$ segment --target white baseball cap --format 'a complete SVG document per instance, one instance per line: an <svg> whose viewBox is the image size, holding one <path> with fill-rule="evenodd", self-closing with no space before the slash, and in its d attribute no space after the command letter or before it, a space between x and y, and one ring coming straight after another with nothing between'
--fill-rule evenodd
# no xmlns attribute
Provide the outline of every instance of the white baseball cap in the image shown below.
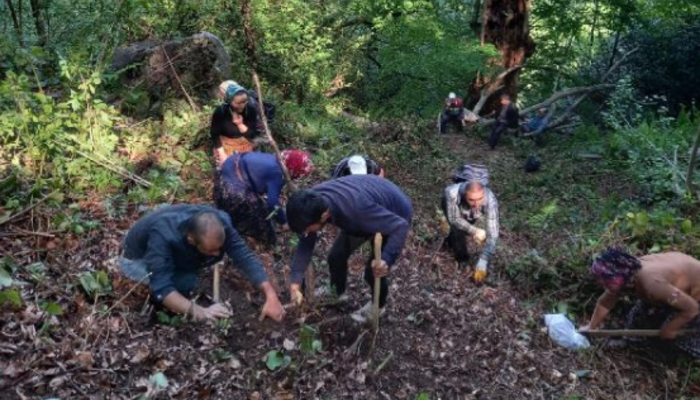
<svg viewBox="0 0 700 400"><path fill-rule="evenodd" d="M349 158L348 162L348 166L352 175L367 175L368 171L366 160L362 156L358 155L354 155Z"/></svg>
<svg viewBox="0 0 700 400"><path fill-rule="evenodd" d="M451 99L455 99L456 98L456 94L454 92L450 92L448 97Z"/></svg>

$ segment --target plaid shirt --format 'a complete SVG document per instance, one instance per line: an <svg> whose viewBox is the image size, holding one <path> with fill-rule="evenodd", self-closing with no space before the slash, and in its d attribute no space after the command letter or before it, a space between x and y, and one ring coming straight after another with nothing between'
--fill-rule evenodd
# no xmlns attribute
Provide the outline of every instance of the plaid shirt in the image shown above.
<svg viewBox="0 0 700 400"><path fill-rule="evenodd" d="M487 238L485 247L481 258L488 260L495 250L499 234L499 219L498 202L492 191L487 186L485 189L485 199L480 208L472 209L467 205L461 203L465 193L460 193L460 184L455 184L446 188L445 193L447 204L447 218L451 226L456 229L466 232L472 236L476 231L475 223L485 216L487 224Z"/></svg>

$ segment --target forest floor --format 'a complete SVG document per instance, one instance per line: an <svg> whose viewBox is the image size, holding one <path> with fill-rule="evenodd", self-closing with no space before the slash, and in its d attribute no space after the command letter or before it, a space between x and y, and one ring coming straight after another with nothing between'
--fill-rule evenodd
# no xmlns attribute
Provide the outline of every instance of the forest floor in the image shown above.
<svg viewBox="0 0 700 400"><path fill-rule="evenodd" d="M597 341L590 350L576 352L557 347L544 332L542 315L550 311L546 293L527 294L505 272L512 254L526 254L528 242L503 225L499 250L485 285L472 284L469 268L460 269L445 248L437 250L440 239L433 219L443 190L455 165L468 161L488 165L494 192L524 180L520 161L508 144L491 153L482 139L458 134L440 137L451 162L412 171L388 163L388 177L405 189L414 202L417 229L409 238L403 255L392 272L390 305L377 334L352 322L348 314L369 300L369 291L361 276L363 262L370 252L366 247L352 258L348 306L321 305L291 313L282 324L256 320L263 298L231 269L223 269L222 296L235 312L230 322L210 325L174 319L165 322L154 312L146 312L147 291L121 279L110 259L117 255L119 242L142 210L130 204L124 218L109 218L98 199L80 204L83 212L102 226L81 236L19 235L0 237L0 253L12 255L16 265L35 265L17 272L18 279L27 281L34 298L25 298L25 304L14 312L2 311L0 322L0 391L2 399L137 399L141 398L220 399L612 399L678 398L700 393L694 371L670 354L653 350L610 349ZM89 301L76 283L81 272L97 269L109 271L114 293ZM284 245L274 254L260 255L267 268L281 280L293 250ZM316 279L319 286L327 279L324 258L336 232L330 228L317 245ZM64 311L52 317L34 305L37 298L52 298ZM32 231L35 215L13 222L13 230ZM266 354L277 350L282 366L271 370L266 364ZM211 276L206 275L201 285L203 303L211 291ZM508 220L514 211L503 206L501 220ZM510 199L499 197L502 205Z"/></svg>

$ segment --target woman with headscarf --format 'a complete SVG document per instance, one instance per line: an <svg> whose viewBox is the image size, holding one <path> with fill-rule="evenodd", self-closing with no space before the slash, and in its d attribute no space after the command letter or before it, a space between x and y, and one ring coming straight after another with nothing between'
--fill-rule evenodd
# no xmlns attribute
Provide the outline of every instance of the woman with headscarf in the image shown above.
<svg viewBox="0 0 700 400"><path fill-rule="evenodd" d="M629 328L652 324L643 328L660 328L662 339L672 340L677 338L680 330L685 327L700 328L700 322L697 317L700 298L700 261L683 253L673 252L654 254L637 258L618 248L609 248L596 258L590 268L590 272L606 290L598 300L590 322L579 330L584 331L597 329L607 317L621 295L627 292L634 292L640 300L630 313L627 324ZM676 346L687 352L694 357L700 357L700 334L696 333L690 336L679 337L675 342Z"/></svg>
<svg viewBox="0 0 700 400"><path fill-rule="evenodd" d="M274 244L276 237L272 221L273 217L281 226L286 227L287 222L285 213L280 204L280 199L285 182L282 169L275 156L271 154L258 152L236 153L229 157L223 164L218 178L215 183L215 199L217 207L227 212L231 217L234 226L241 235L251 237L263 243ZM299 150L286 150L281 152L282 158L293 180L309 175L313 170L313 165L309 153Z"/></svg>
<svg viewBox="0 0 700 400"><path fill-rule="evenodd" d="M249 101L248 94L245 88L233 81L225 81L219 87L220 93L223 93L223 104L217 107L212 117L210 131L215 156L218 168L231 155L235 153L243 153L252 151L254 146L251 140L258 135L258 112L254 105Z"/></svg>

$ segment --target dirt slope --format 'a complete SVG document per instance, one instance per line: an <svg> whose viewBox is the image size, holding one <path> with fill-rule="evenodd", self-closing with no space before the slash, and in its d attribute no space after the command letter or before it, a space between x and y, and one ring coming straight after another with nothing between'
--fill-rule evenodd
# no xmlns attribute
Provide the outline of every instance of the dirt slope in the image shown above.
<svg viewBox="0 0 700 400"><path fill-rule="evenodd" d="M369 254L367 247L353 258L349 306L322 306L292 315L281 325L256 321L262 298L230 269L224 273L222 293L236 311L229 326L183 322L175 327L157 323L155 314L141 313L147 301L145 291L128 292L133 286L121 280L106 259L115 256L120 238L138 214L133 208L123 220L108 219L96 204L84 206L94 219L103 215L102 227L78 241L68 238L52 244L49 240L0 238L0 250L14 255L17 264L37 260L27 246L52 247L44 261L48 269L45 280L32 289L39 298L54 298L66 311L53 321L54 328L43 334L37 332L46 319L36 307L27 304L16 312L3 312L0 327L0 391L3 399L135 399L149 391L150 398L205 399L514 399L613 399L674 398L689 387L684 372L658 360L658 353L611 351L601 348L579 353L557 348L541 330L543 310L538 299L524 299L503 272L508 260L503 257L523 244L509 231L502 232L501 251L486 285L477 287L468 279L469 271L458 268L449 254L440 250L435 266L428 266L438 242L431 219L450 170L462 160L488 164L497 196L501 182L518 178L520 164L506 147L490 153L481 139L452 136L440 138L447 141L451 159L442 170L404 171L390 163L388 176L407 189L417 210L416 230L392 275L390 304L373 347L373 333L351 322L347 314L369 299L369 292L361 277L362 263ZM94 268L110 270L116 294L92 304L74 286L80 272ZM277 255L261 256L280 280L292 250L283 247ZM320 285L326 279L324 257L336 232L325 232L318 248L317 279ZM265 366L265 354L276 349L290 357L288 366L272 371ZM160 371L167 377L168 386L157 392L149 377ZM319 339L323 349L312 354L298 348ZM316 333L307 329L306 339L300 340L301 322L315 327ZM200 286L205 294L210 291L210 277L206 276Z"/></svg>

